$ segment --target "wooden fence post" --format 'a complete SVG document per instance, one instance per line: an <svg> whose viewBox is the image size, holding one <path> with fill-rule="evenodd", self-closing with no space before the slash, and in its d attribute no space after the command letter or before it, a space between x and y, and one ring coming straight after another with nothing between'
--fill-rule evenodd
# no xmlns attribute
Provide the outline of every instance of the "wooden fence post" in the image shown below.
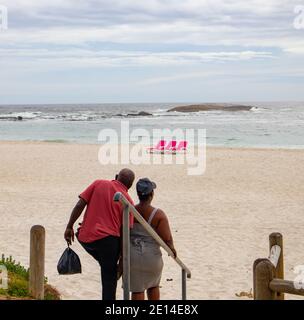
<svg viewBox="0 0 304 320"><path fill-rule="evenodd" d="M257 286L256 275L256 267L259 263L260 262L264 260L265 259L257 259L254 261L253 268L253 297L255 301L256 299Z"/></svg>
<svg viewBox="0 0 304 320"><path fill-rule="evenodd" d="M30 235L30 258L29 281L29 290L30 294L33 298L41 300L44 299L44 286L45 252L45 230L43 226L36 225L31 228Z"/></svg>
<svg viewBox="0 0 304 320"><path fill-rule="evenodd" d="M281 249L281 251L277 266L275 269L274 274L274 278L280 279L284 279L284 266L283 247L283 237L281 233L273 233L269 235L269 251L274 245L278 245ZM284 293L277 292L276 295L276 300L284 300Z"/></svg>
<svg viewBox="0 0 304 320"><path fill-rule="evenodd" d="M267 259L263 259L256 264L254 272L255 272L254 276L255 282L254 286L255 290L254 297L255 295L255 300L275 300L275 292L273 292L270 288L270 282L272 281L273 277L273 268L274 270L272 263Z"/></svg>

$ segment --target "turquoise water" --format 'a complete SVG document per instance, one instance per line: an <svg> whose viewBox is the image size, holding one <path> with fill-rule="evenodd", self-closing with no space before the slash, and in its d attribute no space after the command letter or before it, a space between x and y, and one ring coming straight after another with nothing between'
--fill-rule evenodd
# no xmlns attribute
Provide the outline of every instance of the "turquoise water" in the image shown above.
<svg viewBox="0 0 304 320"><path fill-rule="evenodd" d="M207 144L213 146L295 148L304 148L304 102L275 102L261 103L243 102L243 104L254 106L250 111L229 112L225 111L212 111L193 113L168 113L167 110L171 107L184 104L171 103L163 104L122 104L54 105L1 106L0 107L0 140L33 141L67 142L80 143L98 143L98 135L101 130L106 128L115 129L120 136L120 125L122 120L128 120L130 124L130 130L141 128L149 130L167 128L172 129L206 129L207 139ZM137 113L142 110L151 114L151 115L137 117L129 114ZM17 121L18 117L22 117L22 121Z"/></svg>

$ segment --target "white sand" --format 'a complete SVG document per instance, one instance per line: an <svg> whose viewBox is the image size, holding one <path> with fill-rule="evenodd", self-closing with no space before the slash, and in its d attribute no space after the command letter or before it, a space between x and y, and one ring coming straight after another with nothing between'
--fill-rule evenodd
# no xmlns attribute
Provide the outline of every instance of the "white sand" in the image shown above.
<svg viewBox="0 0 304 320"><path fill-rule="evenodd" d="M227 149L209 148L207 152L207 170L203 176L187 176L185 167L180 165L131 166L136 172L137 178L147 176L156 181L158 185L154 205L163 209L169 217L179 256L192 269L193 277L188 283L188 299L239 299L234 294L252 289L252 266L254 259L268 256L268 234L275 231L282 232L284 236L285 266L286 279L294 280L293 268L297 265L304 264L304 238L302 228L304 224L304 151L288 150ZM80 256L83 266L83 275L59 276L56 269L57 262L65 247L63 233L71 211L77 200L77 195L92 181L99 178L111 179L122 166L101 166L97 159L99 146L65 144L0 142L0 251L27 265L29 260L29 231L32 225L41 224L45 226L47 234L46 255L46 273L50 283L58 288L64 299L100 299L100 276L98 264L76 243L72 246ZM165 299L180 299L181 294L180 269L164 252L165 266L162 281L161 295ZM122 292L119 284L118 297L121 298ZM134 188L129 192L136 199Z"/></svg>

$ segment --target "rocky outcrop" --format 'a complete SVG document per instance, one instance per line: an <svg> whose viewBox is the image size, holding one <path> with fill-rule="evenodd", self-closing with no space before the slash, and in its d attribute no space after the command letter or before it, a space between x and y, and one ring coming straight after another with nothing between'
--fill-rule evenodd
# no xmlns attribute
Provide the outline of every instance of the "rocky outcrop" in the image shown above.
<svg viewBox="0 0 304 320"><path fill-rule="evenodd" d="M186 113L190 112L209 111L215 110L224 111L250 111L252 108L252 106L241 105L225 104L218 104L208 103L210 104L206 104L188 105L175 107L171 109L170 109L166 112L182 112Z"/></svg>
<svg viewBox="0 0 304 320"><path fill-rule="evenodd" d="M152 114L144 111L140 111L140 112L134 114L132 113L131 113L126 116L152 116Z"/></svg>
<svg viewBox="0 0 304 320"><path fill-rule="evenodd" d="M12 116L1 116L0 119L1 120L17 121L22 121L23 119L23 117L21 116L16 116L18 117Z"/></svg>

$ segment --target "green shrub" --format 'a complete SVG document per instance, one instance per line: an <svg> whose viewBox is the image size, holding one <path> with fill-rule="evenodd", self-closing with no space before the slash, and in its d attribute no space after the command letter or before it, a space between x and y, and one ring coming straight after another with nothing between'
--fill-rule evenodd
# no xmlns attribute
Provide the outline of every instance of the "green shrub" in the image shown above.
<svg viewBox="0 0 304 320"><path fill-rule="evenodd" d="M6 259L3 253L1 258L0 263L6 267L8 271L8 290L0 289L0 295L8 297L25 298L30 298L29 289L28 290L29 284L29 270L23 266L18 262L18 263L10 256ZM60 295L58 291L54 288L47 284L48 280L45 277L45 300L56 300L60 299Z"/></svg>
<svg viewBox="0 0 304 320"><path fill-rule="evenodd" d="M7 269L9 273L10 272L19 275L24 278L28 280L29 278L29 269L27 269L24 267L20 265L20 262L16 263L16 261L12 259L12 255L7 258L6 259L3 253L2 255L0 263L0 264L4 265Z"/></svg>

